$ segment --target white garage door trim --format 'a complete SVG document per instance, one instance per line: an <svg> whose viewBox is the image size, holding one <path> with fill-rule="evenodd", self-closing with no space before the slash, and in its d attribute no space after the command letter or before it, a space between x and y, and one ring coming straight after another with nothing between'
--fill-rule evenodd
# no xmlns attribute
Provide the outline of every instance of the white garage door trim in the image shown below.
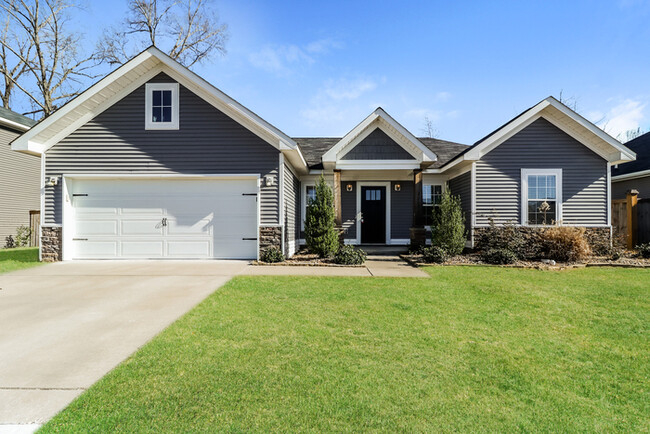
<svg viewBox="0 0 650 434"><path fill-rule="evenodd" d="M90 180L124 180L128 181L143 180L156 180L167 181L178 180L187 181L196 180L200 181L219 180L255 180L257 198L256 205L256 255L259 256L259 229L261 220L260 216L261 208L260 174L209 174L205 175L181 174L64 174L62 178L62 256L63 260L71 260L75 256L73 239L74 235L75 227L74 207L72 201L72 191L75 181Z"/></svg>

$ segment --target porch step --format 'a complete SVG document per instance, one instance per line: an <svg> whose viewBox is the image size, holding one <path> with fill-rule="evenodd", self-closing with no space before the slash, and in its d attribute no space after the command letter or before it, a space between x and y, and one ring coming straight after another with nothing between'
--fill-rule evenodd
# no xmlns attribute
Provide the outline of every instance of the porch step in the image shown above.
<svg viewBox="0 0 650 434"><path fill-rule="evenodd" d="M363 250L370 256L397 256L401 254L407 253L408 249L407 246L392 246L370 245L362 245L358 246Z"/></svg>

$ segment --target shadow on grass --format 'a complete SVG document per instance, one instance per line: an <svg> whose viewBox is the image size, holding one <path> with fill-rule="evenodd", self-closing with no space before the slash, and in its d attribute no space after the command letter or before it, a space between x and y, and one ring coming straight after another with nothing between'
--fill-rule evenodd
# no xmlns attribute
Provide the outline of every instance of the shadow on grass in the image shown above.
<svg viewBox="0 0 650 434"><path fill-rule="evenodd" d="M34 247L35 248L26 248L4 249L0 249L0 262L5 261L26 262L24 263L38 262L39 260L38 248Z"/></svg>

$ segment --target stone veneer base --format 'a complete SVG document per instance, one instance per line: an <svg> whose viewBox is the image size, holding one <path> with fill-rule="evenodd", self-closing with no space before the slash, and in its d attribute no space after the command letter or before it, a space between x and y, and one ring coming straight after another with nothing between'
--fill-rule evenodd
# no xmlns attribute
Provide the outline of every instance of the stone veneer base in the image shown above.
<svg viewBox="0 0 650 434"><path fill-rule="evenodd" d="M56 262L62 260L62 232L61 227L41 227L41 258L43 262Z"/></svg>
<svg viewBox="0 0 650 434"><path fill-rule="evenodd" d="M282 248L282 228L277 226L263 226L259 228L259 251L260 255L267 249L271 247L276 247L281 250Z"/></svg>
<svg viewBox="0 0 650 434"><path fill-rule="evenodd" d="M608 250L612 245L612 232L611 227L608 226L604 227L585 227L585 237L593 251ZM545 229L545 227L513 226L522 233L525 239L537 238L539 232ZM479 244L483 233L489 229L489 227L474 227L474 245Z"/></svg>

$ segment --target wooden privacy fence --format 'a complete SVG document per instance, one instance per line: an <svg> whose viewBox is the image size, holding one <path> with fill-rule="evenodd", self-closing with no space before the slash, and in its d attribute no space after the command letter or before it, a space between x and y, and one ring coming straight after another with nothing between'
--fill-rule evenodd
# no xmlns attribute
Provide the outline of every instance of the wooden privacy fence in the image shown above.
<svg viewBox="0 0 650 434"><path fill-rule="evenodd" d="M632 190L626 194L626 199L613 200L611 204L612 220L612 225L616 236L622 237L627 248L631 249L640 244L650 242L650 199L638 199L638 191Z"/></svg>
<svg viewBox="0 0 650 434"><path fill-rule="evenodd" d="M30 223L29 225L30 229L30 247L38 247L40 239L39 235L40 231L40 211L36 210L29 211Z"/></svg>

